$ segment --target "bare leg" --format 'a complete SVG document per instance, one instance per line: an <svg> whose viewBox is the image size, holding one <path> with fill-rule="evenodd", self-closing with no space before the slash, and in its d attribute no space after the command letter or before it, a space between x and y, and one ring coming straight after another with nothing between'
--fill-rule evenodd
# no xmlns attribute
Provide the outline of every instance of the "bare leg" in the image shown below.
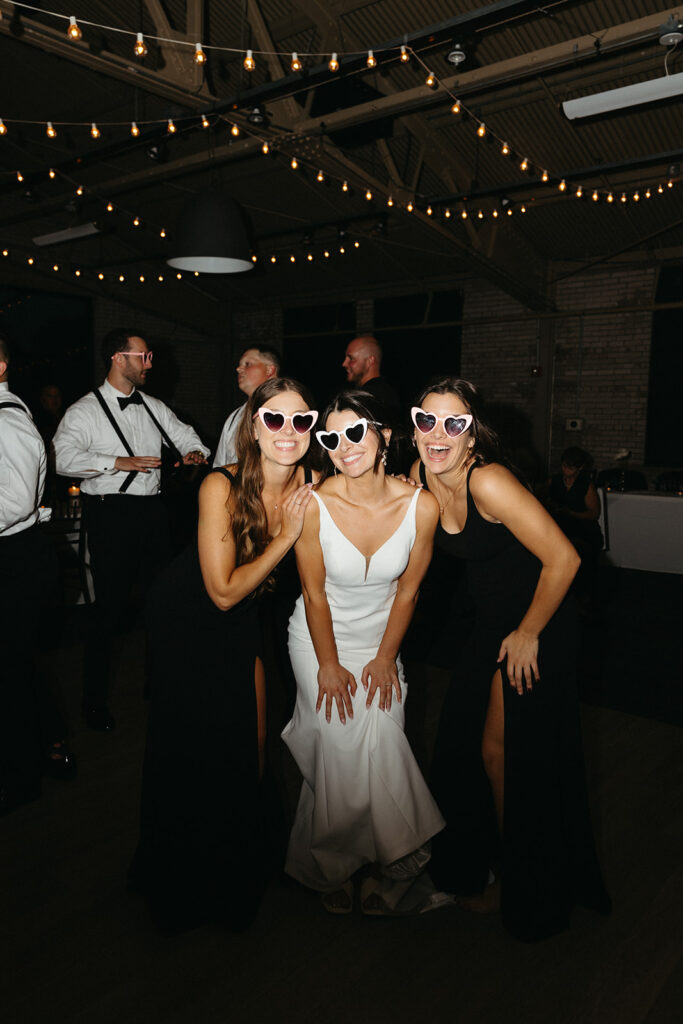
<svg viewBox="0 0 683 1024"><path fill-rule="evenodd" d="M492 681L489 702L482 740L482 757L491 788L495 806L499 830L502 837L504 804L504 709L501 671L497 670ZM459 906L475 912L486 913L498 911L500 907L500 879L495 879L480 896L461 898L457 901Z"/></svg>
<svg viewBox="0 0 683 1024"><path fill-rule="evenodd" d="M258 656L255 661L255 688L257 712L258 763L258 770L259 780L263 777L265 765L266 721L266 686L264 664Z"/></svg>

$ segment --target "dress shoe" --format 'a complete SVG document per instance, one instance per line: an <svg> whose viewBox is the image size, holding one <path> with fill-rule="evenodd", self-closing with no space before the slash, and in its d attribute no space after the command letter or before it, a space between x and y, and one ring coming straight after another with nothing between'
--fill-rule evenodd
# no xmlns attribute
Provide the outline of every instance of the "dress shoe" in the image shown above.
<svg viewBox="0 0 683 1024"><path fill-rule="evenodd" d="M84 717L87 727L93 730L104 732L113 731L116 727L115 721L108 709L106 705L88 705L84 707Z"/></svg>
<svg viewBox="0 0 683 1024"><path fill-rule="evenodd" d="M75 778L77 771L77 758L64 741L58 741L49 746L44 764L44 774L56 779L66 781Z"/></svg>

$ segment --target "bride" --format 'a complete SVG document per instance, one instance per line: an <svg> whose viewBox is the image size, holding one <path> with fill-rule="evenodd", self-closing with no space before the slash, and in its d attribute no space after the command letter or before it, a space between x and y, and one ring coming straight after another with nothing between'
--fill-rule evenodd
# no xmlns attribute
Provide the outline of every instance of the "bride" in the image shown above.
<svg viewBox="0 0 683 1024"><path fill-rule="evenodd" d="M286 862L287 873L323 895L323 906L332 913L350 913L353 901L352 875L364 864L377 864L384 879L366 878L361 891L361 908L367 913L383 913L397 903L429 860L428 842L445 824L415 761L404 732L405 681L398 651L414 611L420 584L430 561L439 507L431 495L385 474L384 464L391 431L376 421L371 394L353 390L341 393L327 409L316 437L327 454L319 485L307 509L303 531L294 549L303 589L289 624L289 649L297 685L296 708L282 735L304 777Z"/></svg>

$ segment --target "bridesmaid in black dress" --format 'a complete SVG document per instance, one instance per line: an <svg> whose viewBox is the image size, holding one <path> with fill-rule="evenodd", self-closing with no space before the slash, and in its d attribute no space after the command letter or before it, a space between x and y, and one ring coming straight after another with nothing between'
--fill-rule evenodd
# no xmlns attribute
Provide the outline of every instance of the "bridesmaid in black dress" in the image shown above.
<svg viewBox="0 0 683 1024"><path fill-rule="evenodd" d="M520 938L535 941L567 927L571 907L577 903L607 912L610 905L595 854L586 794L575 675L577 638L574 608L566 596L580 562L575 550L542 506L504 465L496 435L482 419L478 391L469 382L448 377L424 389L412 414L419 457L410 474L435 494L441 510L435 541L438 554L465 559L470 593L475 605L475 627L469 643L460 653L441 717L430 786L448 825L433 841L432 874L438 887L465 897L460 903L472 910L501 909L505 927Z"/></svg>
<svg viewBox="0 0 683 1024"><path fill-rule="evenodd" d="M197 540L160 576L148 598L147 620L153 683L143 779L139 844L130 873L131 887L144 893L159 924L177 929L214 919L232 927L245 927L255 915L268 867L269 846L264 794L265 686L256 595L271 583L276 567L290 552L301 531L311 488L302 464L317 416L306 390L295 381L280 377L263 383L250 397L238 438L238 464L209 473L200 490Z"/></svg>

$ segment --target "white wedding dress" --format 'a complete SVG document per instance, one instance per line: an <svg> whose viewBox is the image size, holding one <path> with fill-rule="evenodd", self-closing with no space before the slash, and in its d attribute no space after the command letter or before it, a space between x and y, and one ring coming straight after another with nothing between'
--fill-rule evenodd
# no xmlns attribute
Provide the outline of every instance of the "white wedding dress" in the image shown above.
<svg viewBox="0 0 683 1024"><path fill-rule="evenodd" d="M289 623L289 649L297 684L295 713L282 734L304 777L287 856L286 872L307 886L322 892L335 890L365 863L390 864L417 850L446 824L421 774L404 733L404 709L407 691L401 661L397 660L403 703L393 698L390 712L379 710L377 692L370 709L365 706L367 695L361 684L362 669L377 653L395 596L398 578L406 567L416 535L416 506L420 491L416 490L400 526L368 560L340 531L320 496L313 492L320 509L320 538L326 573L325 585L340 663L354 675L358 686L353 703L354 717L342 725L334 702L331 723L326 723L324 706L316 713L318 664L306 620L303 600L300 596Z"/></svg>

